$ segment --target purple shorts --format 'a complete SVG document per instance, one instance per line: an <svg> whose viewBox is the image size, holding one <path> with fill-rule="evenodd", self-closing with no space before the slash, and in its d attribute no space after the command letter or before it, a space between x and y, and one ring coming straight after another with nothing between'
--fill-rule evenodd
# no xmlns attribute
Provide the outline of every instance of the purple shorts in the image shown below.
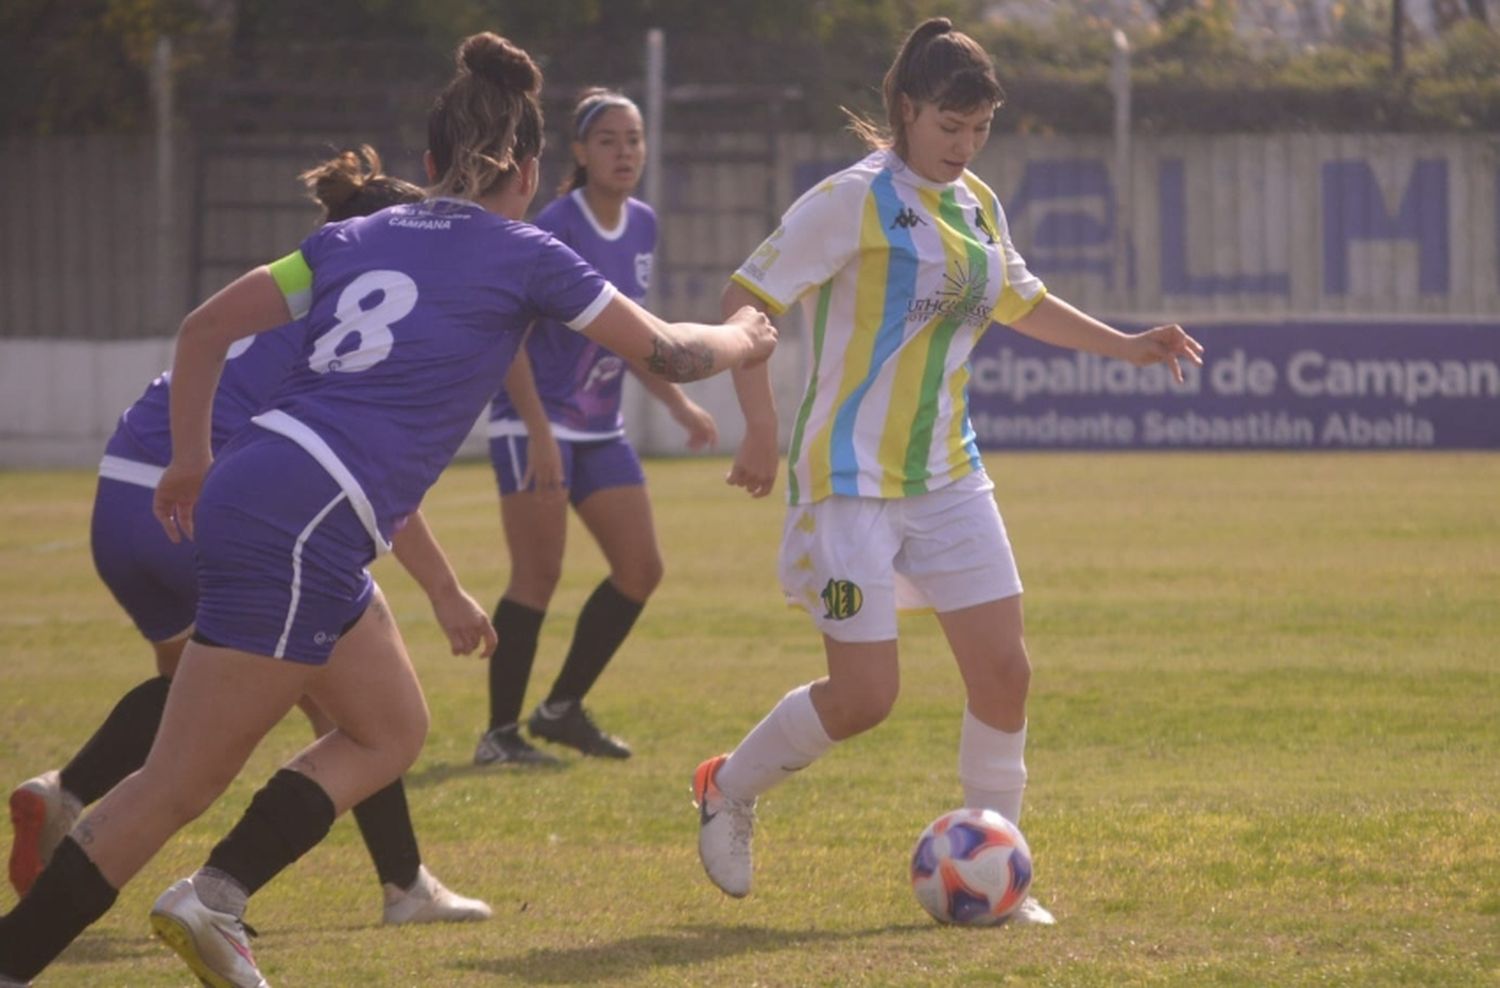
<svg viewBox="0 0 1500 988"><path fill-rule="evenodd" d="M91 547L95 567L102 580L144 637L151 642L163 642L180 636L193 625L198 599L194 549L190 542L171 543L152 513L153 487L101 477L96 491L91 528ZM109 450L117 455L126 455L112 442Z"/></svg>
<svg viewBox="0 0 1500 988"><path fill-rule="evenodd" d="M637 454L627 439L620 436L596 441L557 440L562 459L564 485L569 490L569 502L575 506L603 488L644 485L645 477ZM496 436L490 440L490 455L501 496L518 493L526 469L529 436Z"/></svg>
<svg viewBox="0 0 1500 988"><path fill-rule="evenodd" d="M370 601L374 586L366 567L377 555L370 537L338 484L312 457L289 439L252 426L236 436L223 450L209 474L195 510L199 597L196 634L212 644L313 665L325 664L339 637L360 618Z"/></svg>

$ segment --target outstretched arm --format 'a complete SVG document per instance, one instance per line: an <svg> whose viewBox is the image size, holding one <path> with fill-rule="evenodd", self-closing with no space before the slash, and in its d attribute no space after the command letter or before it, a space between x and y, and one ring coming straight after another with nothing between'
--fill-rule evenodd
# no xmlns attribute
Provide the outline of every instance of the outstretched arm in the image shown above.
<svg viewBox="0 0 1500 988"><path fill-rule="evenodd" d="M745 421L745 432L726 480L729 485L742 487L754 498L764 497L773 490L779 466L778 419L770 380L768 359L736 366L732 374L737 399ZM736 281L730 280L721 297L721 308L726 314L748 306L764 313L768 304Z"/></svg>
<svg viewBox="0 0 1500 988"><path fill-rule="evenodd" d="M246 273L208 299L184 318L177 336L170 393L170 423L173 454L153 497L153 512L173 542L193 537L193 512L203 480L212 461L212 405L227 352L236 340L282 325L292 317L287 300L269 268L263 266Z"/></svg>
<svg viewBox="0 0 1500 988"><path fill-rule="evenodd" d="M1056 296L1047 295L1027 314L1011 324L1013 328L1031 337L1056 346L1122 359L1138 366L1168 363L1175 379L1180 382L1185 378L1180 362L1184 360L1201 366L1203 346L1176 324L1163 325L1135 334L1122 333L1079 310Z"/></svg>
<svg viewBox="0 0 1500 988"><path fill-rule="evenodd" d="M392 553L428 596L436 618L448 639L454 655L470 653L479 647L481 656L488 656L497 643L496 633L484 609L462 588L443 550L419 510L410 515L405 524L392 540Z"/></svg>
<svg viewBox="0 0 1500 988"><path fill-rule="evenodd" d="M628 360L639 361L649 373L671 382L684 382L706 378L747 361L762 360L769 356L776 343L776 329L761 312L746 308L735 313L721 325L684 322L668 324L621 294L616 294L600 313L582 330L587 336Z"/></svg>

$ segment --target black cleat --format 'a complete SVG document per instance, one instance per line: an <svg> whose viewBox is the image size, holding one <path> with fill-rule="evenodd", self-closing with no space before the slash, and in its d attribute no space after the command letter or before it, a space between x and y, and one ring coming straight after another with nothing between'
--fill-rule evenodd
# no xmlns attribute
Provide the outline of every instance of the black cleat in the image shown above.
<svg viewBox="0 0 1500 988"><path fill-rule="evenodd" d="M482 736L476 748L473 761L475 765L502 765L541 766L556 765L560 763L556 757L538 750L521 737L518 725L490 729Z"/></svg>
<svg viewBox="0 0 1500 988"><path fill-rule="evenodd" d="M586 755L618 759L630 758L632 751L625 742L604 732L596 726L579 701L569 701L562 712L553 714L546 703L539 706L528 721L528 731L531 736L571 747Z"/></svg>

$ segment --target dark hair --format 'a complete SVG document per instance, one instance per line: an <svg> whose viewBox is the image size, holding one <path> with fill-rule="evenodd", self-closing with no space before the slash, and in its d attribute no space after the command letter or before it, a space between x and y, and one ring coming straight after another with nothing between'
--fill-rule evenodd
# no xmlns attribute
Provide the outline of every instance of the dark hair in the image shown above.
<svg viewBox="0 0 1500 988"><path fill-rule="evenodd" d="M888 127L882 127L865 117L845 109L851 130L871 147L891 147L904 158L906 151L906 129L902 114L902 96L915 103L932 103L944 110L970 111L984 106L997 107L1004 101L1004 93L996 77L992 60L986 51L968 35L954 29L949 18L935 17L922 22L908 35L883 80L883 95Z"/></svg>
<svg viewBox="0 0 1500 988"><path fill-rule="evenodd" d="M592 87L582 92L573 112L573 141L582 142L586 140L588 132L603 113L612 108L625 108L639 111L634 102L622 93L602 87ZM560 197L587 184L587 169L581 164L576 164L573 170L559 185L557 193Z"/></svg>
<svg viewBox="0 0 1500 988"><path fill-rule="evenodd" d="M515 173L521 161L540 153L542 141L542 114L538 98L542 82L541 70L524 50L496 34L485 32L463 39L456 52L457 73L435 100L428 117L428 148L433 157L437 178L429 193L474 198L493 192Z"/></svg>
<svg viewBox="0 0 1500 988"><path fill-rule="evenodd" d="M425 195L422 188L404 180L383 174L381 159L373 147L364 144L357 150L347 150L298 176L312 197L324 210L323 222L327 223L369 214L392 205L421 201Z"/></svg>

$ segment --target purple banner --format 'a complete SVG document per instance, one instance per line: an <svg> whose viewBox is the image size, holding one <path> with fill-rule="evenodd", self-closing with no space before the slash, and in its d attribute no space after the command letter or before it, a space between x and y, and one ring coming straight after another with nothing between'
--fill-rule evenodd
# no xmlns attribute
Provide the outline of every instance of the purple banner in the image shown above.
<svg viewBox="0 0 1500 988"><path fill-rule="evenodd" d="M1204 368L1189 368L1186 381L1178 385L1163 367L1139 368L1117 361L1050 347L1002 327L992 327L971 356L970 414L981 448L1176 449L1199 448L1292 449L1500 449L1500 323L1340 323L1310 322L1197 324L1187 327L1206 347Z"/></svg>

